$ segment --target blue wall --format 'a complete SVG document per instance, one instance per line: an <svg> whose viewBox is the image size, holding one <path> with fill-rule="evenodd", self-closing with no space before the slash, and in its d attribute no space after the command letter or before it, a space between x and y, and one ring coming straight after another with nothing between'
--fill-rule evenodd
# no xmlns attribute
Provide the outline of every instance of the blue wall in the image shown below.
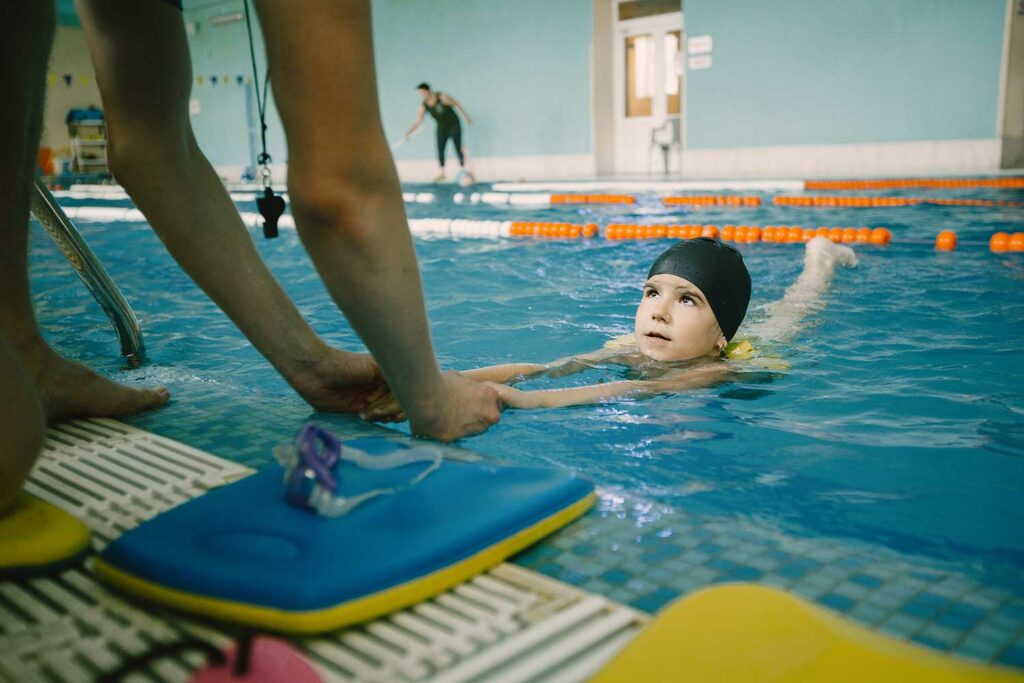
<svg viewBox="0 0 1024 683"><path fill-rule="evenodd" d="M692 148L830 144L980 138L995 137L1006 0L788 0L779 3L760 0L685 0L685 23L688 36L710 34L714 40L712 69L688 72L687 145Z"/></svg>
<svg viewBox="0 0 1024 683"><path fill-rule="evenodd" d="M420 102L414 86L423 81L459 99L476 123L465 131L466 141L475 156L587 154L591 149L590 45L593 31L591 0L376 0L373 4L374 34L382 114L388 139L395 140L410 126ZM400 151L399 159L434 158L433 123L428 117L427 128Z"/></svg>

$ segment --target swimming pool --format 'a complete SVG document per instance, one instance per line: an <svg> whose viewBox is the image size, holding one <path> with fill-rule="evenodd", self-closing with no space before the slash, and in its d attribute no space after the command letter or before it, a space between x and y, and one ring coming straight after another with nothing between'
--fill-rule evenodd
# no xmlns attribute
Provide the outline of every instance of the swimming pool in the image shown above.
<svg viewBox="0 0 1024 683"><path fill-rule="evenodd" d="M1019 231L1024 217L1017 207L800 208L771 205L769 193L760 207L665 207L658 196L640 191L637 204L618 206L498 206L454 202L456 190L421 186L407 191L434 193L432 204L408 204L410 217L653 223L669 222L885 226L899 239L923 242L857 247L861 265L838 273L825 307L785 351L788 373L750 372L735 383L680 395L548 411L509 411L492 431L460 444L478 453L524 464L552 464L580 471L604 488L599 510L517 560L528 567L643 609L654 610L681 593L717 581L752 580L783 586L884 631L968 656L1024 666L1024 376L1020 342L1024 324L1024 255L990 253L982 244L995 230ZM165 409L127 421L248 465L269 462L271 446L288 439L311 413L218 310L185 277L143 223L78 221L79 228L134 306L146 336L150 363L138 370L124 370L108 322L39 228L32 235L32 280L40 323L57 349L121 380L169 384L174 401ZM629 332L645 271L665 241L416 239L437 352L444 366L457 369L513 361L542 361L598 348L609 337ZM316 330L335 345L358 350L361 345L324 290L291 230L275 241L258 240L259 249ZM754 282L752 313L779 296L800 270L802 248L786 243L741 246ZM913 195L1024 200L1022 191L976 190L913 191ZM352 417L317 416L345 435L378 432ZM963 246L954 253L936 253L930 243L940 229L956 229ZM536 387L618 379L617 372L596 370L569 379L533 383ZM64 196L66 205L131 206L126 200Z"/></svg>

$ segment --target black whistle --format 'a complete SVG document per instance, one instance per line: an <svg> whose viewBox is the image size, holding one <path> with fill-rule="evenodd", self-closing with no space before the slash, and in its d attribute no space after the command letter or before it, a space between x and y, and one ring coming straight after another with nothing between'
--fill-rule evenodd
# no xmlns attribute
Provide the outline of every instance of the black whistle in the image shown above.
<svg viewBox="0 0 1024 683"><path fill-rule="evenodd" d="M264 219L263 232L266 239L276 238L278 235L278 223L279 219L285 210L286 204L283 198L274 194L273 189L267 186L264 190L264 196L256 198L257 207L259 212Z"/></svg>

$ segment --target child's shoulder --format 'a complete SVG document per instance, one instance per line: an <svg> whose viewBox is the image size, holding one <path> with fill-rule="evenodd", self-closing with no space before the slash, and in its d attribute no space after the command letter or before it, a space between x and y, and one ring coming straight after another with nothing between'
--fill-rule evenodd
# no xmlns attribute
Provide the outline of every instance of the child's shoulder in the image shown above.
<svg viewBox="0 0 1024 683"><path fill-rule="evenodd" d="M603 350L619 353L635 350L637 347L635 335L631 333L608 339L602 347Z"/></svg>
<svg viewBox="0 0 1024 683"><path fill-rule="evenodd" d="M730 361L748 361L753 366L761 369L776 370L789 370L789 363L782 359L777 353L766 347L767 345L759 340L747 338L736 338L726 346L723 352L723 358Z"/></svg>
<svg viewBox="0 0 1024 683"><path fill-rule="evenodd" d="M723 352L723 356L731 360L746 360L752 358L757 354L757 350L749 339L741 338L728 343Z"/></svg>

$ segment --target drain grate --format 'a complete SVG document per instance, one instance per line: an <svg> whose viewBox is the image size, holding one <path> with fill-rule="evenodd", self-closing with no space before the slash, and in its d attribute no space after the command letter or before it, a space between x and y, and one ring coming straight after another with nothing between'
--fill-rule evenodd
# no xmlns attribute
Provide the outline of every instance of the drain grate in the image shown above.
<svg viewBox="0 0 1024 683"><path fill-rule="evenodd" d="M328 681L351 682L561 682L582 681L594 673L640 629L648 618L641 613L519 567L505 563L433 599L378 620L324 636L292 640ZM191 635L224 648L232 639L223 631L182 617L135 606L107 590L82 569L69 569L54 577L0 583L0 680L19 683L92 682L128 658ZM126 530L205 491L244 478L253 471L168 439L111 420L96 419L66 423L50 429L43 454L25 488L82 519L93 531L97 550ZM168 656L124 680L181 683L204 661L199 654Z"/></svg>

